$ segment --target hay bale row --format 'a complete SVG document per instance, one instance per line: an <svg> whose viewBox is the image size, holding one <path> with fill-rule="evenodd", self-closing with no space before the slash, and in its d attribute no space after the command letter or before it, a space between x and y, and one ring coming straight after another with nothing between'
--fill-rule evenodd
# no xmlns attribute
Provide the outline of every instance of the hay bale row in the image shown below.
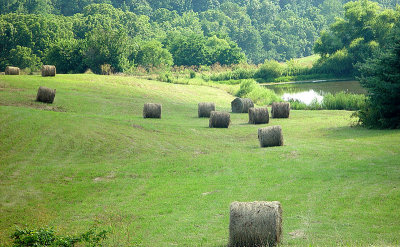
<svg viewBox="0 0 400 247"><path fill-rule="evenodd" d="M281 126L268 126L270 127L266 127L258 129L258 136L259 142L261 147L283 146L283 139L282 130Z"/></svg>
<svg viewBox="0 0 400 247"><path fill-rule="evenodd" d="M254 202L235 202L231 203L230 208L229 239L229 247L246 246L274 246L279 243L280 243L282 234L282 210L280 202L275 201L271 202L259 201Z"/></svg>
<svg viewBox="0 0 400 247"><path fill-rule="evenodd" d="M222 112L212 111L210 115L209 123L209 127L212 128L228 128L230 124L230 114L226 112Z"/></svg>
<svg viewBox="0 0 400 247"><path fill-rule="evenodd" d="M215 108L215 103L209 102L203 102L198 104L198 117L200 118L204 117L209 118L212 111L215 111L216 107Z"/></svg>
<svg viewBox="0 0 400 247"><path fill-rule="evenodd" d="M289 118L290 110L290 103L288 102L279 102L277 103L272 103L272 107L271 112L272 118Z"/></svg>
<svg viewBox="0 0 400 247"><path fill-rule="evenodd" d="M20 69L18 67L8 66L5 69L5 75L20 75Z"/></svg>
<svg viewBox="0 0 400 247"><path fill-rule="evenodd" d="M38 90L37 97L36 96L36 101L46 103L53 103L55 97L56 91L56 89L51 89L46 87L40 86Z"/></svg>
<svg viewBox="0 0 400 247"><path fill-rule="evenodd" d="M269 114L268 109L267 107L261 108L257 108L251 107L253 108L249 108L248 115L249 113L249 124L265 124L269 123Z"/></svg>
<svg viewBox="0 0 400 247"><path fill-rule="evenodd" d="M56 76L56 67L53 65L43 65L42 68L41 73L42 71L42 75L43 77L52 76Z"/></svg>
<svg viewBox="0 0 400 247"><path fill-rule="evenodd" d="M235 113L248 113L249 108L254 107L254 104L251 99L245 98L235 98L231 103L232 112Z"/></svg>
<svg viewBox="0 0 400 247"><path fill-rule="evenodd" d="M143 113L143 117L146 118L161 118L162 109L162 105L161 104L151 103L146 103L145 105L144 103Z"/></svg>

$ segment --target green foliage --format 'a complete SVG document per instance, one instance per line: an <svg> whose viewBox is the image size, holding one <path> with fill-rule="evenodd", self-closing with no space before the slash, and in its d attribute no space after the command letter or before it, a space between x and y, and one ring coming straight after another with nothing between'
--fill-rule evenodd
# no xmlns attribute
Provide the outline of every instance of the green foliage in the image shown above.
<svg viewBox="0 0 400 247"><path fill-rule="evenodd" d="M255 70L251 68L239 67L231 71L228 71L220 73L215 73L211 75L210 79L214 81L234 80L247 79L254 78Z"/></svg>
<svg viewBox="0 0 400 247"><path fill-rule="evenodd" d="M167 49L163 48L163 46L160 41L153 40L144 43L140 46L136 56L136 60L135 60L137 64L148 68L153 67L167 66L171 66L173 63L172 55L171 54Z"/></svg>
<svg viewBox="0 0 400 247"><path fill-rule="evenodd" d="M321 58L316 69L316 71L341 75L353 75L357 72L354 66L358 62L362 63L372 55L379 47L384 46L387 42L388 36L394 24L400 20L399 9L395 10L392 9L384 10L375 2L364 0L357 0L359 1L349 2L344 5L344 19L340 18L335 21L330 27L328 31L322 32L320 38L315 42L314 51L320 54Z"/></svg>
<svg viewBox="0 0 400 247"><path fill-rule="evenodd" d="M398 22L391 35L391 41L388 41L387 48L379 53L375 53L374 57L370 58L364 64L360 63L358 67L361 75L359 79L362 86L368 90L369 94L369 102L356 114L359 118L359 123L364 126L368 127L383 128L400 128L400 42L400 26Z"/></svg>
<svg viewBox="0 0 400 247"><path fill-rule="evenodd" d="M126 33L123 29L118 30L110 29L96 29L87 34L86 45L84 52L84 62L93 72L97 73L101 73L101 69L100 66L104 64L110 64L112 68L116 71L124 71L129 69L132 67L132 63L128 59L129 54L130 50L130 46L129 39Z"/></svg>
<svg viewBox="0 0 400 247"><path fill-rule="evenodd" d="M325 95L324 96L322 103L324 109L333 110L357 110L362 109L365 105L366 99L367 99L365 95L361 94L352 94L343 92L339 92L341 93L333 94L329 93Z"/></svg>
<svg viewBox="0 0 400 247"><path fill-rule="evenodd" d="M260 67L256 72L254 76L257 78L261 78L265 80L272 79L280 76L281 74L282 76L283 69L281 64L274 60L266 60Z"/></svg>
<svg viewBox="0 0 400 247"><path fill-rule="evenodd" d="M56 235L56 231L52 228L40 228L36 230L26 229L21 229L17 228L15 232L10 236L13 240L13 246L16 247L39 246L47 246L54 247L58 246L67 247L72 247L79 243L85 243L85 246L91 247L97 246L101 246L101 242L107 238L107 230L96 232L94 228L78 236L64 236Z"/></svg>
<svg viewBox="0 0 400 247"><path fill-rule="evenodd" d="M63 39L50 46L46 53L45 60L47 64L51 64L55 65L57 69L57 73L70 73L68 72L77 73L83 73L87 69L83 61L84 47L85 44L83 40L69 39Z"/></svg>
<svg viewBox="0 0 400 247"><path fill-rule="evenodd" d="M229 64L237 64L245 61L245 56L234 42L230 42L226 40L217 38L216 36L208 37L208 38L200 34L193 34L193 33L187 36L182 35L172 36L166 41L168 47L174 59L174 63L179 66L183 65L187 66L196 65L196 66L203 65L211 65L217 63L224 65Z"/></svg>
<svg viewBox="0 0 400 247"><path fill-rule="evenodd" d="M355 94L340 92L335 94L327 93L323 98L322 103L315 99L308 105L298 100L289 100L291 105L291 109L298 110L347 110L352 111L362 109L365 105L367 99L365 95L361 94Z"/></svg>
<svg viewBox="0 0 400 247"><path fill-rule="evenodd" d="M10 65L16 66L22 69L28 68L34 71L35 71L39 70L42 64L40 58L33 54L31 49L27 47L24 47L17 45L16 48L10 50L9 57L9 61Z"/></svg>
<svg viewBox="0 0 400 247"><path fill-rule="evenodd" d="M318 73L325 74L331 74L337 76L350 76L352 75L354 71L353 70L352 59L349 54L346 48L337 51L333 54L328 57L321 57L314 65L312 69Z"/></svg>
<svg viewBox="0 0 400 247"><path fill-rule="evenodd" d="M235 94L235 96L245 98L250 98L255 104L262 105L267 105L272 103L273 102L278 102L282 100L271 90L264 87L261 87L255 80L249 79L248 80L244 80L240 83L240 87L239 89Z"/></svg>
<svg viewBox="0 0 400 247"><path fill-rule="evenodd" d="M364 0L346 3L344 12L341 0L308 1L232 0L203 0L199 1L171 0L166 1L142 0L81 0L43 0L27 1L5 0L0 3L0 67L5 68L11 50L19 46L28 48L43 62L51 61L56 65L55 55L65 53L66 57L60 56L60 72L64 73L84 71L89 68L99 74L99 65L106 63L111 64L116 72L132 72L134 64L148 68L172 64L168 52L172 54L174 65L186 65L237 64L247 62L257 64L273 59L281 62L297 57L310 56L315 42L314 50L324 57L328 57L343 49L347 49L353 64L368 57L378 47L385 43L388 32L399 17L393 9L396 0L379 0L380 6L390 8L384 10L375 3ZM111 48L107 38L119 43L119 49ZM336 20L328 31L321 33L337 16L345 18ZM98 30L108 30L103 37L93 37ZM92 48L93 42L106 42ZM77 44L69 43L64 40L77 40ZM114 37L113 32L118 32L120 39ZM159 46L159 41L165 46ZM156 52L150 53L151 48Z"/></svg>

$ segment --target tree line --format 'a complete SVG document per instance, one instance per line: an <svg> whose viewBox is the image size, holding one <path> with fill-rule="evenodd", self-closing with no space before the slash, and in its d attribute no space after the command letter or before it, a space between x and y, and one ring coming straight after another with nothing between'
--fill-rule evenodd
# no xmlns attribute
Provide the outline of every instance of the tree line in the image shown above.
<svg viewBox="0 0 400 247"><path fill-rule="evenodd" d="M258 64L270 59L283 61L312 54L314 44L322 30L335 21L335 17L344 16L343 5L346 1L336 0L289 1L285 0L176 0L161 1L147 0L16 0L0 0L0 70L9 64L35 69L42 63L56 63L62 72L83 72L87 67L98 73L102 64L110 64L115 72L126 72L136 66L187 65L231 64L245 62ZM399 0L379 0L379 5L385 7L393 7Z"/></svg>

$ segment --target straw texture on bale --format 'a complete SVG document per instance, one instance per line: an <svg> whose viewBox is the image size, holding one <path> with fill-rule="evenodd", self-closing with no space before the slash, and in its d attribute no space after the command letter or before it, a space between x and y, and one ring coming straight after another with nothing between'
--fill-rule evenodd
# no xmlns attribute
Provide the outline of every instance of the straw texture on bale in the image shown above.
<svg viewBox="0 0 400 247"><path fill-rule="evenodd" d="M249 124L264 124L269 123L269 114L268 109L267 107L263 108L257 108L251 107L253 108L249 108Z"/></svg>
<svg viewBox="0 0 400 247"><path fill-rule="evenodd" d="M226 112L222 112L212 111L210 115L209 123L209 127L212 128L228 128L230 124L230 114Z"/></svg>
<svg viewBox="0 0 400 247"><path fill-rule="evenodd" d="M19 75L20 73L20 69L18 67L8 66L5 69L5 75Z"/></svg>
<svg viewBox="0 0 400 247"><path fill-rule="evenodd" d="M283 139L282 130L281 126L269 126L271 127L267 127L258 129L258 137L260 144L261 148L262 147L283 146Z"/></svg>
<svg viewBox="0 0 400 247"><path fill-rule="evenodd" d="M143 113L143 117L146 118L161 118L162 109L162 105L161 104L151 103L146 103L144 104Z"/></svg>
<svg viewBox="0 0 400 247"><path fill-rule="evenodd" d="M215 111L216 107L215 108L215 103L208 102L198 103L198 117L200 118L204 117L209 118L211 113L211 111Z"/></svg>
<svg viewBox="0 0 400 247"><path fill-rule="evenodd" d="M289 118L290 110L290 103L288 102L279 102L277 103L272 103L272 105L271 114L273 118Z"/></svg>
<svg viewBox="0 0 400 247"><path fill-rule="evenodd" d="M235 202L231 203L230 208L229 239L229 247L250 246L274 246L281 242L282 228L282 210L280 202L276 201L270 202L257 201L255 202Z"/></svg>
<svg viewBox="0 0 400 247"><path fill-rule="evenodd" d="M41 86L40 86L38 90L37 97L36 96L36 101L47 103L53 103L55 97L56 91L56 89L52 89Z"/></svg>
<svg viewBox="0 0 400 247"><path fill-rule="evenodd" d="M56 74L56 67L53 65L43 65L42 70L42 75L43 77L50 76L55 76Z"/></svg>
<svg viewBox="0 0 400 247"><path fill-rule="evenodd" d="M251 99L245 98L235 98L231 103L232 112L235 113L248 113L249 108L254 107L254 104Z"/></svg>

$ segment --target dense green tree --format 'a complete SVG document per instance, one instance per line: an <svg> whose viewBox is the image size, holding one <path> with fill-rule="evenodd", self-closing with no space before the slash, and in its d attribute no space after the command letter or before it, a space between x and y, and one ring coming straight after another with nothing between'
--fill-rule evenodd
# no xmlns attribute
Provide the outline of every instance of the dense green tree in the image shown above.
<svg viewBox="0 0 400 247"><path fill-rule="evenodd" d="M81 73L85 71L86 67L83 61L83 50L85 46L84 40L68 39L64 39L59 41L53 45L49 48L44 59L47 64L52 64L56 66L58 73Z"/></svg>
<svg viewBox="0 0 400 247"><path fill-rule="evenodd" d="M160 41L153 40L151 41L145 42L142 44L140 46L136 56L136 64L143 66L147 68L165 66L171 66L173 63L173 59L171 54L168 50L164 48Z"/></svg>
<svg viewBox="0 0 400 247"><path fill-rule="evenodd" d="M29 68L35 71L36 70L40 68L42 64L40 58L33 54L31 49L27 47L24 47L17 45L16 48L10 50L8 60L11 66L16 66L22 69Z"/></svg>
<svg viewBox="0 0 400 247"><path fill-rule="evenodd" d="M369 91L369 100L364 109L360 110L357 114L359 116L361 124L368 127L387 128L400 128L400 26L397 22L397 26L393 31L391 38L383 51L377 53L371 58L364 63L358 66L361 74L360 79L361 84Z"/></svg>
<svg viewBox="0 0 400 247"><path fill-rule="evenodd" d="M370 57L376 50L385 45L388 35L391 31L394 23L398 22L400 16L399 11L389 10L382 10L378 3L366 0L361 0L354 2L349 2L343 6L345 11L343 19L338 19L331 25L329 30L322 33L320 37L316 42L314 47L314 51L322 55L317 67L325 72L330 71L334 73L341 71L341 75L352 75L358 73L353 65L359 62L363 62ZM350 63L350 69L340 69L341 65ZM336 64L341 61L342 64Z"/></svg>
<svg viewBox="0 0 400 247"><path fill-rule="evenodd" d="M84 51L84 62L93 72L97 73L101 73L101 65L110 64L114 72L121 72L125 71L129 69L133 66L133 61L129 61L127 57L130 57L131 45L127 33L122 29L118 30L110 29L104 29L95 29L87 34L86 43L86 47Z"/></svg>

